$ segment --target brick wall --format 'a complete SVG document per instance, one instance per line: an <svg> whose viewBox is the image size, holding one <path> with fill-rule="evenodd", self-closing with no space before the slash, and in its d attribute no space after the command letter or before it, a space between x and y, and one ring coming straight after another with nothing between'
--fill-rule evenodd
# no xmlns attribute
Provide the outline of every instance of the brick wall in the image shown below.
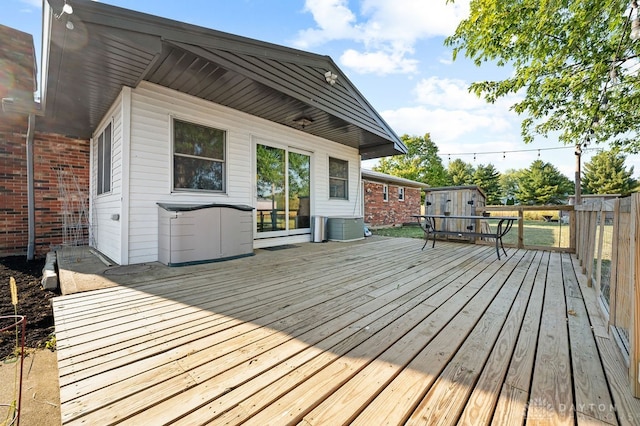
<svg viewBox="0 0 640 426"><path fill-rule="evenodd" d="M383 184L378 182L364 181L364 221L372 227L381 226L389 226L415 222L415 219L410 216L420 214L420 208L421 190L418 188L413 188L405 187L405 201L399 201L398 196L398 186L390 184L388 186L388 201L383 201Z"/></svg>
<svg viewBox="0 0 640 426"><path fill-rule="evenodd" d="M68 181L77 182L79 187L87 194L89 183L89 141L69 138L63 136L36 132L34 142L34 180L36 256L42 256L53 246L60 245L63 241L63 216L61 212L63 200L60 194L58 182L58 170ZM28 241L26 146L27 119L23 117L9 117L0 113L0 256L26 254ZM88 208L88 198L82 201Z"/></svg>
<svg viewBox="0 0 640 426"><path fill-rule="evenodd" d="M32 36L28 34L0 24L0 65L0 98L9 97L13 97L17 101L26 101L33 102L33 94L36 89L35 70L35 56Z"/></svg>

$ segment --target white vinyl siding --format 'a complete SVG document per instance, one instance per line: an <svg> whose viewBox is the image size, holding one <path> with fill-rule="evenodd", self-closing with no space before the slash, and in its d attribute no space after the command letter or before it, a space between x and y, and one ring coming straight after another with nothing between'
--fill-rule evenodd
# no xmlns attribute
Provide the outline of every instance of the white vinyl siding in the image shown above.
<svg viewBox="0 0 640 426"><path fill-rule="evenodd" d="M122 175L122 98L120 95L104 119L93 138L91 153L90 215L91 219L90 238L90 244L106 256L115 261L120 261L120 254L121 232L119 219L114 221L114 217L120 217L122 213L121 207ZM111 125L111 162L110 191L102 194L98 194L98 151L97 147L98 137L108 125Z"/></svg>
<svg viewBox="0 0 640 426"><path fill-rule="evenodd" d="M255 138L276 141L292 148L311 152L312 188L311 214L330 216L358 216L360 158L356 149L323 139L213 103L187 95L147 82L142 82L137 89L132 89L130 167L129 264L157 261L158 229L158 202L179 203L206 203L217 202L255 206L255 143ZM225 131L227 136L225 178L227 190L223 193L172 192L172 165L171 122L172 118L193 122ZM335 200L329 198L329 157L338 158L349 162L349 200ZM302 237L309 241L309 234Z"/></svg>

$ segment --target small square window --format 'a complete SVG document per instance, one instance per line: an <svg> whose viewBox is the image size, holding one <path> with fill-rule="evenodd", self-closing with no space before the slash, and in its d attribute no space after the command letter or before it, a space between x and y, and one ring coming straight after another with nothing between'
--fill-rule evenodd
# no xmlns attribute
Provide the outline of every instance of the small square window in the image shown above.
<svg viewBox="0 0 640 426"><path fill-rule="evenodd" d="M348 163L349 162L329 157L329 191L330 189L329 197L332 199L341 199L348 200Z"/></svg>
<svg viewBox="0 0 640 426"><path fill-rule="evenodd" d="M173 162L173 186L175 190L194 190L220 192L225 191L225 149L226 131L178 120L173 120L174 151Z"/></svg>
<svg viewBox="0 0 640 426"><path fill-rule="evenodd" d="M399 201L404 201L405 197L405 188L401 187L399 187L398 190L398 197Z"/></svg>

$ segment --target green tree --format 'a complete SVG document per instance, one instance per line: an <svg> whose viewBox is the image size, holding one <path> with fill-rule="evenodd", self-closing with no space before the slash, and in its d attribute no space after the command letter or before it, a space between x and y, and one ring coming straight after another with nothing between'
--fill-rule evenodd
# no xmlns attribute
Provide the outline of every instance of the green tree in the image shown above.
<svg viewBox="0 0 640 426"><path fill-rule="evenodd" d="M447 171L450 178L450 184L456 186L470 185L473 184L473 179L475 170L471 164L467 163L460 159L455 159L454 161L450 162L447 168Z"/></svg>
<svg viewBox="0 0 640 426"><path fill-rule="evenodd" d="M512 204L518 204L517 193L519 189L519 185L520 175L523 172L520 170L512 169L508 169L500 175L501 202L504 204L514 205Z"/></svg>
<svg viewBox="0 0 640 426"><path fill-rule="evenodd" d="M518 113L523 114L522 131L525 142L531 142L536 134L546 135L558 132L561 143L574 144L581 141L593 130L596 141L607 141L630 152L639 152L640 144L637 134L640 117L640 80L635 66L640 49L640 42L633 43L629 36L629 1L599 1L593 0L524 2L517 0L471 0L469 17L461 22L453 35L446 40L447 45L453 47L454 58L461 53L479 65L485 62L512 67L506 79L495 81L478 81L472 84L470 90L490 102L511 94L520 94L525 96L511 107ZM597 118L599 126L593 125ZM602 107L606 100L607 109Z"/></svg>
<svg viewBox="0 0 640 426"><path fill-rule="evenodd" d="M420 182L426 183L432 186L445 186L449 184L449 178L447 172L442 163L441 159L438 155L438 147L432 142L429 133L422 137L403 135L401 139L407 147L409 153L380 159L378 165L373 167L374 170L380 172Z"/></svg>
<svg viewBox="0 0 640 426"><path fill-rule="evenodd" d="M581 180L582 190L585 194L615 194L628 195L634 190L638 183L632 176L634 168L626 169L625 164L626 156L614 150L609 151L602 151L592 157L590 161L584 165L584 169Z"/></svg>
<svg viewBox="0 0 640 426"><path fill-rule="evenodd" d="M556 168L550 163L546 163L541 160L535 160L529 168L523 170L520 174L516 196L519 201L524 204L546 205L547 204L560 204L567 199L568 195L573 193L574 189L574 184Z"/></svg>
<svg viewBox="0 0 640 426"><path fill-rule="evenodd" d="M500 195L501 195L499 179L500 179L500 174L491 163L486 165L481 164L476 167L473 177L473 183L481 188L486 193L486 203L489 205L493 205L500 204Z"/></svg>

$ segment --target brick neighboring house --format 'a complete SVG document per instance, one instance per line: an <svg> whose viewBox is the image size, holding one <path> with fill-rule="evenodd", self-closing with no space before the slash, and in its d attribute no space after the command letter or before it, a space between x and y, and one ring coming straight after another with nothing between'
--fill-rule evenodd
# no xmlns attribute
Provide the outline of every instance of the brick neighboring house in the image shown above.
<svg viewBox="0 0 640 426"><path fill-rule="evenodd" d="M61 214L64 202L60 194L58 182L60 177L73 180L82 188L89 187L89 140L81 139L40 131L39 105L33 101L36 88L36 68L32 35L4 26L0 24L0 99L2 103L0 110L0 256L27 254L30 239L35 256L42 256L53 246L57 246L63 243L63 218ZM33 161L33 219L31 236L29 230L29 185L27 164L29 140L32 144L31 157ZM88 203L88 197L81 201Z"/></svg>
<svg viewBox="0 0 640 426"><path fill-rule="evenodd" d="M414 181L366 169L361 169L363 184L364 220L370 227L376 228L393 226L416 222L412 215L419 215L421 211L421 193L423 189L429 188L428 184Z"/></svg>

